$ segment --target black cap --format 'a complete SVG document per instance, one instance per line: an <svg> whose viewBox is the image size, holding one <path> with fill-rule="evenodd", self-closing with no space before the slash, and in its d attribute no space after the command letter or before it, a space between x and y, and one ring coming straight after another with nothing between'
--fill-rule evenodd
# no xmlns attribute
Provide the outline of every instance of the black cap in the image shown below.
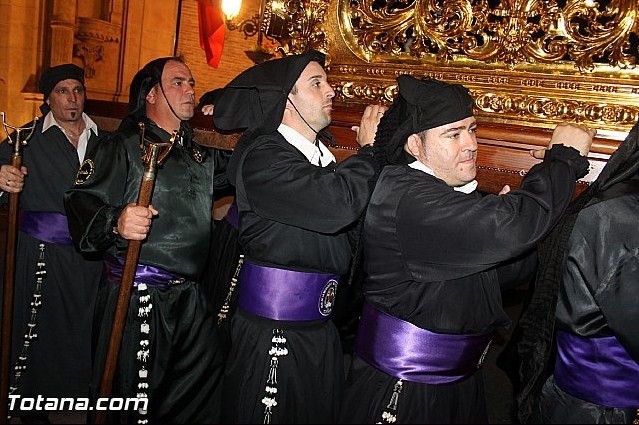
<svg viewBox="0 0 639 425"><path fill-rule="evenodd" d="M75 64L69 63L50 67L43 72L38 85L39 90L44 96L44 100L46 101L52 91L59 82L68 79L73 79L79 81L84 87L85 81L85 77L84 70Z"/></svg>
<svg viewBox="0 0 639 425"><path fill-rule="evenodd" d="M288 95L303 71L310 62L315 61L324 67L325 59L325 54L313 50L306 53L270 60L254 66L243 72L230 82L217 97L214 112L214 122L217 129L226 130L250 129L265 133L269 133L277 129L281 123Z"/></svg>
<svg viewBox="0 0 639 425"><path fill-rule="evenodd" d="M402 75L397 78L398 86L398 93L392 105L381 120L375 142L376 150L386 155L390 163L406 163L406 154L404 150L404 146L409 136L420 132L464 119L473 116L473 101L467 88L458 84L451 84L433 79L426 79L420 80L408 75Z"/></svg>

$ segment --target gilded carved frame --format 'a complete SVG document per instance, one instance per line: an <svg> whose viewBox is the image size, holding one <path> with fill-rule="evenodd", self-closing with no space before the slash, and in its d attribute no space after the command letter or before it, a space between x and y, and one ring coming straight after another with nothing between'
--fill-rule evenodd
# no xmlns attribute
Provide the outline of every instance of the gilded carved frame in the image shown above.
<svg viewBox="0 0 639 425"><path fill-rule="evenodd" d="M300 52L309 47L325 51L329 57L329 77L337 93L336 103L351 106L391 100L395 91L395 76L405 73L461 83L468 87L476 100L477 116L484 121L552 129L558 121L574 121L597 127L604 137L620 140L639 117L639 71L636 67L639 47L639 3L634 0L266 0L262 31L280 44L285 52ZM274 35L268 25L277 17L281 31Z"/></svg>

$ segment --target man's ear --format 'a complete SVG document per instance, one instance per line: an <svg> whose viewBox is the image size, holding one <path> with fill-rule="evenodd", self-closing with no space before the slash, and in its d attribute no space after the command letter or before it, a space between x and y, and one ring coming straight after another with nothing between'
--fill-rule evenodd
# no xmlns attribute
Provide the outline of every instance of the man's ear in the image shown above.
<svg viewBox="0 0 639 425"><path fill-rule="evenodd" d="M285 105L285 110L293 110L292 101L291 102L290 97L287 96L286 102Z"/></svg>
<svg viewBox="0 0 639 425"><path fill-rule="evenodd" d="M282 123L288 123L294 113L294 109L290 100L291 99L287 97L286 104L285 102L285 107L282 118Z"/></svg>
<svg viewBox="0 0 639 425"><path fill-rule="evenodd" d="M156 86L153 86L150 90L145 99L148 103L153 104L155 103L157 98L156 97L157 92L156 90Z"/></svg>
<svg viewBox="0 0 639 425"><path fill-rule="evenodd" d="M414 157L417 158L419 155L419 149L422 143L422 141L418 134L411 134L408 138L407 142L405 146L405 150Z"/></svg>

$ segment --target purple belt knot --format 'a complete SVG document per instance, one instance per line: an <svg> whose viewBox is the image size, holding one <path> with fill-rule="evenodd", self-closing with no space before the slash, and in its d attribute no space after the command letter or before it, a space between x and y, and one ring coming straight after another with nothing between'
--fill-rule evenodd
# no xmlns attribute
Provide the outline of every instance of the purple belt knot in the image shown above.
<svg viewBox="0 0 639 425"><path fill-rule="evenodd" d="M73 245L68 226L67 217L63 214L55 212L45 212L25 211L21 210L19 220L19 230L29 235L34 238L47 243L63 245Z"/></svg>
<svg viewBox="0 0 639 425"><path fill-rule="evenodd" d="M238 305L241 309L260 316L279 321L307 321L328 320L332 312L338 284L339 275L333 274L303 272L256 265L245 260L241 270L238 300Z"/></svg>
<svg viewBox="0 0 639 425"><path fill-rule="evenodd" d="M133 286L137 286L142 283L152 287L160 289L164 289L185 283L188 279L176 274L167 271L157 267L141 264L137 264ZM103 273L106 278L113 283L120 284L123 274L123 266L124 260L122 259L110 256L105 256Z"/></svg>
<svg viewBox="0 0 639 425"><path fill-rule="evenodd" d="M477 335L439 334L418 327L408 322L390 315L365 302L360 321L355 350L357 355L372 366L391 376L407 381L434 385L458 382L471 376L481 367L491 342L492 333Z"/></svg>
<svg viewBox="0 0 639 425"><path fill-rule="evenodd" d="M556 383L561 389L577 398L602 406L614 408L639 408L639 392L636 387L639 382L639 364L633 360L626 350L614 336L589 338L579 336L570 332L558 331L557 336L557 345L558 349L554 373Z"/></svg>

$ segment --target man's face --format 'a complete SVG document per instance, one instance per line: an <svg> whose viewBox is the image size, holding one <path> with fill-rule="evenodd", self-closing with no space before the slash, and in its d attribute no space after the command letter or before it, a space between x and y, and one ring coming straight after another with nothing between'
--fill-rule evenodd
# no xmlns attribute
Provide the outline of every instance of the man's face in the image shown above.
<svg viewBox="0 0 639 425"><path fill-rule="evenodd" d="M164 95L157 84L150 93L159 113L167 119L176 119L168 105L170 105L179 120L188 120L193 117L195 108L195 90L194 92L195 81L189 68L183 63L171 60L165 64L161 80L162 87Z"/></svg>
<svg viewBox="0 0 639 425"><path fill-rule="evenodd" d="M84 109L85 95L85 89L83 85L80 81L73 79L67 79L58 82L49 95L47 101L48 106L50 107L54 117L58 123L70 122L74 122L82 119L82 114Z"/></svg>
<svg viewBox="0 0 639 425"><path fill-rule="evenodd" d="M294 88L289 95L290 102L294 104L299 114L291 106L287 105L287 109L291 112L290 116L293 123L284 123L296 129L295 121L302 128L306 127L299 115L317 132L323 129L329 125L331 121L332 99L336 94L328 83L326 73L319 63L312 61L306 67L296 82Z"/></svg>
<svg viewBox="0 0 639 425"><path fill-rule="evenodd" d="M477 125L474 117L469 117L462 120L427 130L422 138L417 135L410 136L416 138L409 142L409 150L417 159L435 172L435 176L443 180L450 186L461 186L474 180L476 176L476 156L477 150L476 131Z"/></svg>

